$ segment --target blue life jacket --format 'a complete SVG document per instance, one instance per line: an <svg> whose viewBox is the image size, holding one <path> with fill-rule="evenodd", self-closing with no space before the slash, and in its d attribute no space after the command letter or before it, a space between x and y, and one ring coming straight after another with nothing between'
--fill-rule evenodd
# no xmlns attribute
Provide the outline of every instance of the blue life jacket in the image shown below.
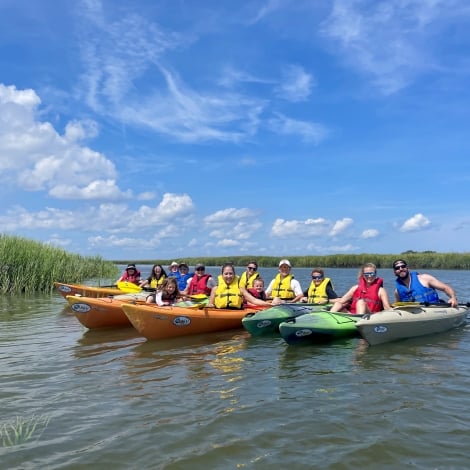
<svg viewBox="0 0 470 470"><path fill-rule="evenodd" d="M409 289L400 278L396 278L396 287L400 300L404 302L425 302L435 304L441 301L438 296L437 291L433 288L423 286L420 282L418 276L419 273L415 272L410 272L410 284Z"/></svg>

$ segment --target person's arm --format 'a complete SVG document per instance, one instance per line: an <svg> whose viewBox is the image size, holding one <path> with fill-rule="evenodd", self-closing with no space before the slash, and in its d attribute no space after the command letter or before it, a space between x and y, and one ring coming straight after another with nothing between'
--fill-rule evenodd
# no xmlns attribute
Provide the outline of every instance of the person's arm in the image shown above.
<svg viewBox="0 0 470 470"><path fill-rule="evenodd" d="M291 282L291 288L294 292L295 296L303 295L303 292L299 281L295 279L292 279Z"/></svg>
<svg viewBox="0 0 470 470"><path fill-rule="evenodd" d="M145 287L149 285L149 281L148 279L144 279L139 282L139 286L143 288L144 287Z"/></svg>
<svg viewBox="0 0 470 470"><path fill-rule="evenodd" d="M335 291L330 281L327 285L326 290L327 298L328 296L327 302L336 301L339 297Z"/></svg>
<svg viewBox="0 0 470 470"><path fill-rule="evenodd" d="M349 302L352 298L354 293L358 286L359 285L354 285L341 297L337 299L336 300L332 307L330 311L333 312L338 312L344 309L345 307Z"/></svg>
<svg viewBox="0 0 470 470"><path fill-rule="evenodd" d="M240 288L240 290L246 302L247 302L251 304L263 306L267 306L268 307L272 305L271 303L255 297L249 292L244 288Z"/></svg>
<svg viewBox="0 0 470 470"><path fill-rule="evenodd" d="M215 307L215 304L214 304L217 287L218 286L214 286L211 291L211 293L209 299L209 303L208 301L207 307Z"/></svg>
<svg viewBox="0 0 470 470"><path fill-rule="evenodd" d="M449 285L428 274L423 274L419 276L420 281L425 280L428 286L441 291L445 293L449 298L448 303L453 307L457 307L458 303L454 289Z"/></svg>
<svg viewBox="0 0 470 470"><path fill-rule="evenodd" d="M271 280L266 290L265 289L266 296L267 298L271 298L272 290L274 282L274 280Z"/></svg>
<svg viewBox="0 0 470 470"><path fill-rule="evenodd" d="M396 302L400 302L400 297L397 289L395 289L394 292L395 300Z"/></svg>
<svg viewBox="0 0 470 470"><path fill-rule="evenodd" d="M157 292L155 295L155 303L160 306L161 306L168 305L162 301L162 292Z"/></svg>
<svg viewBox="0 0 470 470"><path fill-rule="evenodd" d="M391 308L387 291L386 292L385 288L381 287L379 290L378 294L383 306L383 310L387 310Z"/></svg>

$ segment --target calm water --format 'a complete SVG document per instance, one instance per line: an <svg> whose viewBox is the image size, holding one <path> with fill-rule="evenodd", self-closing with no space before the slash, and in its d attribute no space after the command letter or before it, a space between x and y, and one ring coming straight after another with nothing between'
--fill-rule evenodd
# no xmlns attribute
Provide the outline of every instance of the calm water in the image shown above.
<svg viewBox="0 0 470 470"><path fill-rule="evenodd" d="M220 469L311 468L326 469L387 468L459 469L468 468L468 445L470 441L470 326L431 337L369 347L358 337L324 345L289 346L278 337L252 338L243 330L158 342L146 342L131 328L87 332L71 313L62 297L39 295L35 297L0 298L1 426L22 419L49 419L46 428L39 422L31 441L19 446L0 447L0 468L5 469L81 469L87 467L125 469ZM441 271L433 273L454 286L461 302L470 300L470 272ZM355 282L356 270L332 270L328 271L340 295ZM296 276L306 288L309 270L294 270ZM391 294L393 272L380 272ZM266 280L271 279L276 270L263 270Z"/></svg>

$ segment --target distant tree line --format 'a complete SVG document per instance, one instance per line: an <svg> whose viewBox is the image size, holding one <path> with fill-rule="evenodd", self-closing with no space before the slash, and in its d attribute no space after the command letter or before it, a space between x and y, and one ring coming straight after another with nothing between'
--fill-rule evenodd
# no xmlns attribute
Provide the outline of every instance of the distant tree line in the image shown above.
<svg viewBox="0 0 470 470"><path fill-rule="evenodd" d="M340 254L313 256L253 256L210 257L145 260L114 260L118 264L126 264L131 261L140 264L153 264L157 263L167 266L173 261L184 262L193 267L196 263L203 263L209 266L220 266L226 262L232 262L237 266L244 266L254 259L260 267L277 267L280 259L288 258L294 267L302 267L311 268L315 267L334 268L356 268L365 263L372 262L379 268L391 268L393 261L399 258L404 258L412 268L421 269L443 269L466 270L470 269L470 253L439 253L432 251L417 252L411 250L398 254Z"/></svg>

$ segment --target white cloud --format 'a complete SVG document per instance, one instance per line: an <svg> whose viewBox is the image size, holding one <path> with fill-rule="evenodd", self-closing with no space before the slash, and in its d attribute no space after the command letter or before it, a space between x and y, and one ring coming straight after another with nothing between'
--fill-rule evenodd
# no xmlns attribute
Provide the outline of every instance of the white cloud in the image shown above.
<svg viewBox="0 0 470 470"><path fill-rule="evenodd" d="M29 191L48 191L51 197L70 199L113 199L129 197L130 193L120 191L115 182L116 172L114 164L102 154L78 143L83 139L95 137L97 133L97 126L92 120L73 121L66 124L65 135L61 135L55 130L51 123L38 120L38 107L41 101L33 90L18 90L13 86L0 85L0 169L2 177L14 182L23 189Z"/></svg>
<svg viewBox="0 0 470 470"><path fill-rule="evenodd" d="M336 236L342 233L343 232L353 224L353 219L349 218L343 218L343 219L336 221L333 226L330 232L331 237L332 236Z"/></svg>
<svg viewBox="0 0 470 470"><path fill-rule="evenodd" d="M430 46L434 41L433 35L437 34L438 29L433 29L432 24L436 21L454 15L454 21L459 21L468 16L469 12L465 12L461 2L434 0L428 1L418 0L396 1L355 1L335 0L331 15L323 24L322 33L336 44L334 49L342 51L344 61L361 72L370 76L375 86L385 94L392 94L409 85L419 74L440 67L432 55ZM461 19L455 13L456 8L462 13Z"/></svg>
<svg viewBox="0 0 470 470"><path fill-rule="evenodd" d="M256 217L257 213L255 210L246 208L237 209L235 208L229 208L221 210L209 215L204 218L204 222L207 224L221 224L232 223L241 219Z"/></svg>
<svg viewBox="0 0 470 470"><path fill-rule="evenodd" d="M360 237L360 238L365 239L375 238L379 235L379 231L375 229L367 229L363 231Z"/></svg>
<svg viewBox="0 0 470 470"><path fill-rule="evenodd" d="M402 232L408 232L417 231L423 229L427 227L431 224L430 220L422 214L419 213L406 220L400 228L399 230Z"/></svg>
<svg viewBox="0 0 470 470"><path fill-rule="evenodd" d="M275 117L270 119L268 122L269 127L272 132L279 134L295 136L299 136L304 142L318 144L328 136L328 130L323 125L316 123L291 119L280 113L275 113Z"/></svg>
<svg viewBox="0 0 470 470"><path fill-rule="evenodd" d="M281 218L276 219L271 228L271 235L274 237L287 238L296 237L307 238L312 236L325 234L328 230L330 223L323 218L300 220L285 220Z"/></svg>
<svg viewBox="0 0 470 470"><path fill-rule="evenodd" d="M289 65L283 71L283 81L276 88L276 94L287 101L296 102L306 101L310 95L312 87L314 84L314 80L311 74L307 73L302 67L295 65Z"/></svg>

